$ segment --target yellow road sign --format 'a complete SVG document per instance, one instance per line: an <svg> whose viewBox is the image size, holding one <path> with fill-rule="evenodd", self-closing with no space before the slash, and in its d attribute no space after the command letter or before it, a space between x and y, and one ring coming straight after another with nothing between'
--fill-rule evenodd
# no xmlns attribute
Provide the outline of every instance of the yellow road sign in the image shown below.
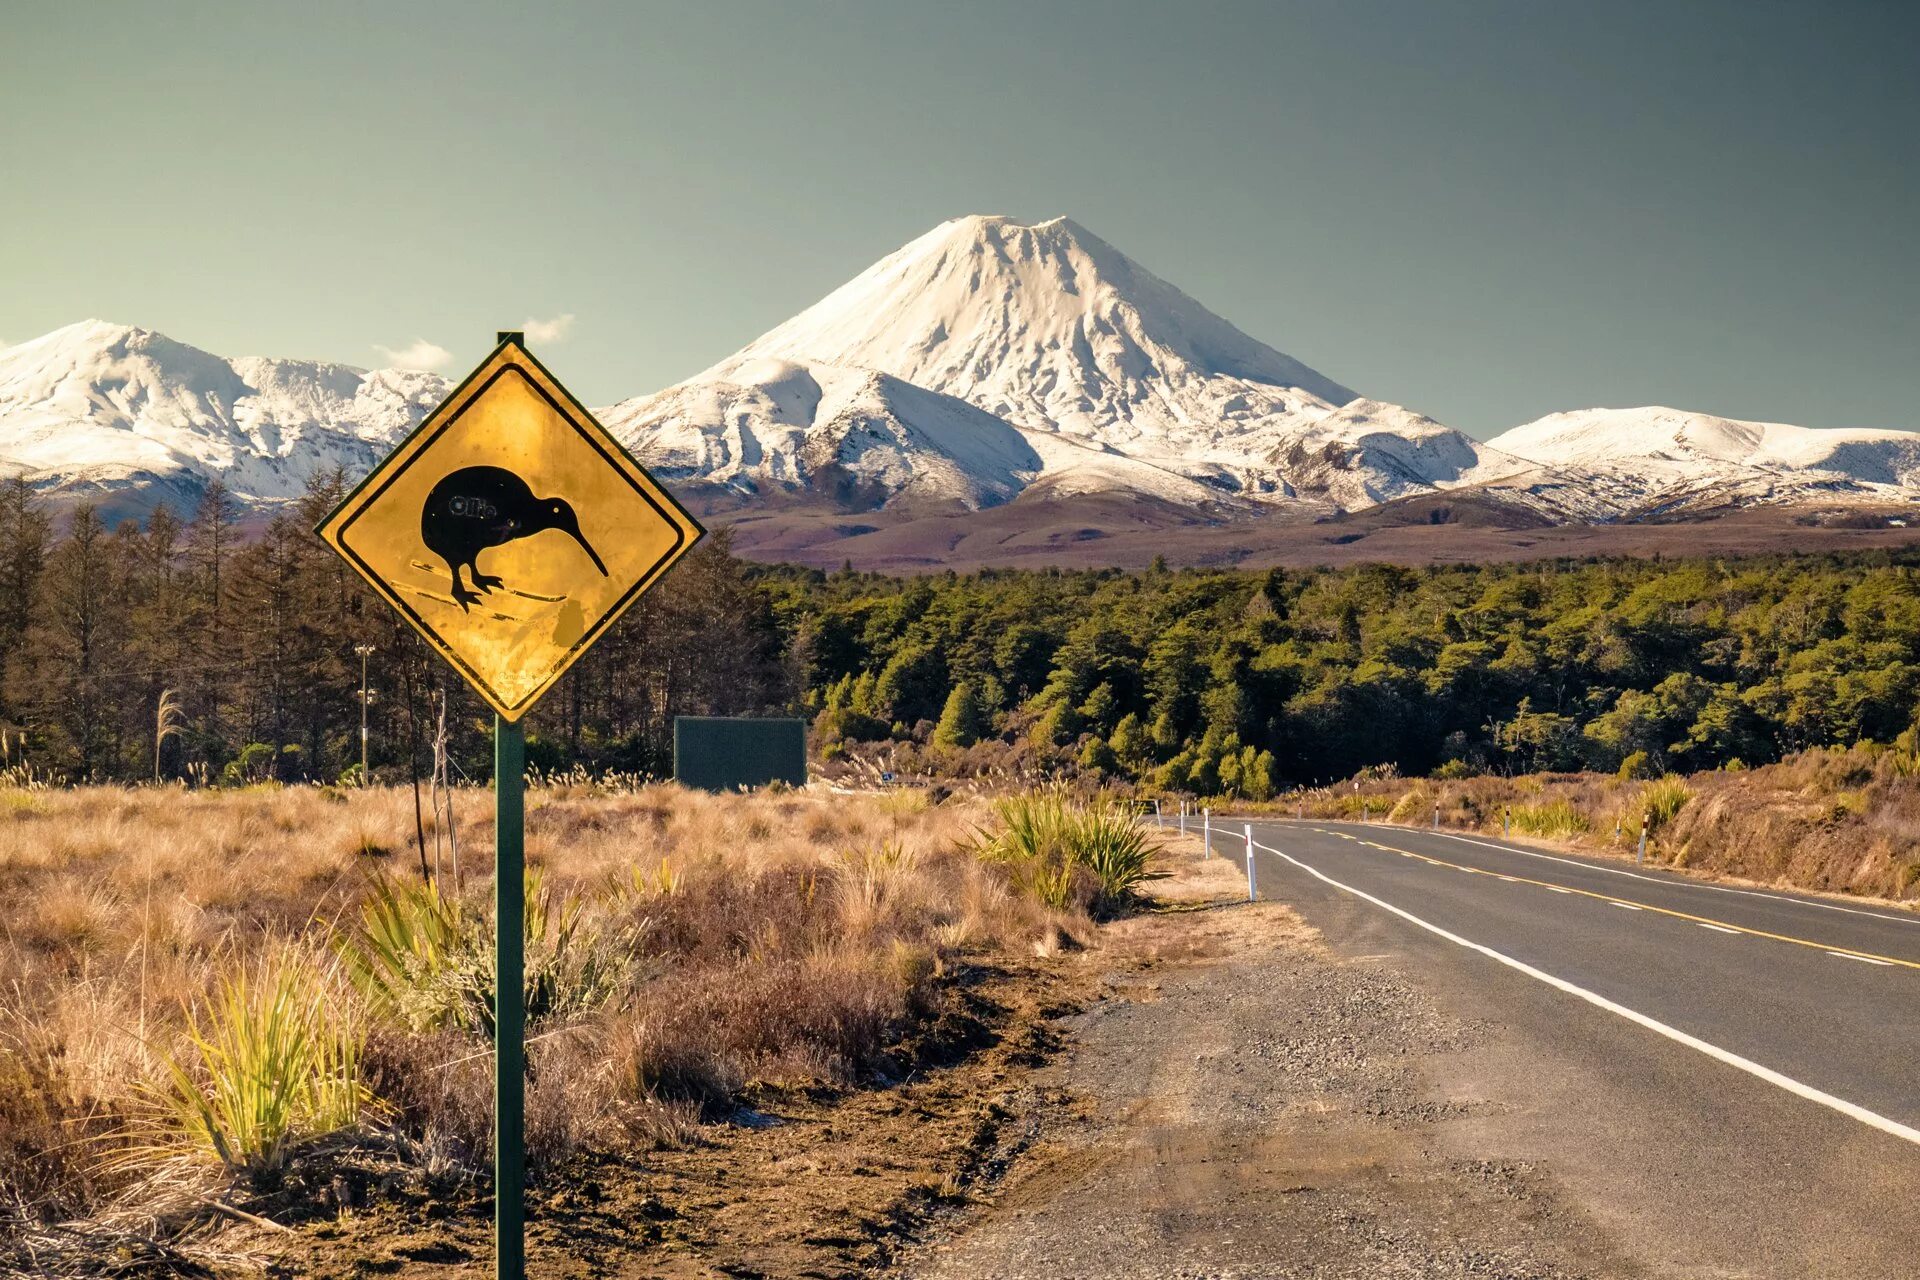
<svg viewBox="0 0 1920 1280"><path fill-rule="evenodd" d="M434 646L503 718L516 722L621 614L704 534L698 524L510 334L320 525L317 532Z"/></svg>

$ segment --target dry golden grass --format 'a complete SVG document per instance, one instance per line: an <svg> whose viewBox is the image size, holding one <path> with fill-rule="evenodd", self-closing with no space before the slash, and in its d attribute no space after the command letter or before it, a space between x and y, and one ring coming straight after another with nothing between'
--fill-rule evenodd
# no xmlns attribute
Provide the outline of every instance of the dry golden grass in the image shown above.
<svg viewBox="0 0 1920 1280"><path fill-rule="evenodd" d="M888 1056L930 1007L953 965L1084 928L1084 915L1054 912L1011 890L1005 871L972 851L987 807L961 798L934 807L922 796L794 793L712 796L664 785L610 795L583 784L533 788L527 798L527 856L556 902L570 903L600 974L583 1006L532 1027L529 1135L537 1165L594 1144L685 1141L699 1120L725 1114L760 1088L843 1085L910 1067ZM42 1221L97 1215L140 1195L150 1164L119 1162L174 1060L201 1071L186 1029L226 976L290 942L322 954L356 927L370 884L420 878L412 793L298 788L224 791L91 788L0 794L0 1150L0 1203ZM489 1156L490 1064L487 1039L443 1025L404 1025L367 1007L345 1011L366 1031L358 1068L379 1103L362 1125L429 1178L478 1176ZM491 890L491 794L472 789L455 794L453 832L427 832L427 859L469 919L485 913ZM180 1143L172 1170L217 1190L238 1177ZM0 1271L6 1267L6 1220L0 1216Z"/></svg>
<svg viewBox="0 0 1920 1280"><path fill-rule="evenodd" d="M1354 819L1364 803L1372 817L1425 826L1437 805L1447 827L1500 833L1505 811L1512 809L1514 837L1530 836L1587 849L1632 853L1645 818L1651 816L1648 858L1666 864L1762 883L1902 901L1920 901L1920 762L1904 750L1887 746L1805 751L1772 765L1646 781L1595 773L1486 776L1444 780L1371 779L1312 792L1273 805L1284 813L1303 803L1308 814Z"/></svg>

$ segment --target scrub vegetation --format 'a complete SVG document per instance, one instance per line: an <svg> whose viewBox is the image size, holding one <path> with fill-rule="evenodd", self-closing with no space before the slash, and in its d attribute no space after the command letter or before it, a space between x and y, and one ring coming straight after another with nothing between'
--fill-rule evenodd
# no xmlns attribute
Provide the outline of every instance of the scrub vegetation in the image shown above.
<svg viewBox="0 0 1920 1280"><path fill-rule="evenodd" d="M492 942L489 792L457 788L449 806L460 859L420 857L410 790L264 786L226 789L0 787L0 891L9 907L0 940L0 1273L99 1274L216 1264L219 1242L206 1225L235 1211L287 1222L330 1218L397 1189L484 1189L490 1170ZM915 793L703 795L674 788L561 783L528 792L529 1147L536 1187L579 1153L676 1147L796 1090L809 1098L888 1083L953 1059L985 1032L952 1012L953 1000L1006 959L1047 955L1129 900L1154 846L1131 815L1054 796L1020 807ZM1039 814L1045 840L1030 850L1010 827L1020 812ZM1039 866L1067 868L1065 886L1042 885Z"/></svg>
<svg viewBox="0 0 1920 1280"><path fill-rule="evenodd" d="M1339 570L996 572L909 580L772 570L763 578L807 662L804 696L827 752L883 758L894 770L1022 776L1068 769L1145 788L1254 801L1387 765L1403 775L1598 771L1640 779L1770 763L1811 748L1892 742L1913 727L1920 694L1920 556L1907 553L1410 568L1374 564Z"/></svg>
<svg viewBox="0 0 1920 1280"><path fill-rule="evenodd" d="M1066 776L1137 788L1254 802L1384 765L1404 775L1597 771L1642 779L1773 763L1806 749L1889 744L1913 727L1920 696L1920 551L1338 569L987 571L908 578L751 565L731 556L724 530L695 551L594 648L529 718L529 765L546 776L666 773L674 714L805 714L823 762L850 770L1023 782ZM309 530L342 492L338 476L320 478L306 500L243 539L232 503L216 486L191 514L110 529L85 505L56 522L23 482L0 487L0 767L70 782L157 779L208 785L337 780L358 772L360 645L367 645L373 777L393 783L434 772L437 739L450 777L486 778L490 717Z"/></svg>
<svg viewBox="0 0 1920 1280"><path fill-rule="evenodd" d="M1353 820L1364 816L1426 826L1436 809L1448 829L1511 834L1631 855L1645 827L1650 861L1765 883L1920 902L1920 735L1904 733L1892 744L1809 750L1758 768L1721 769L1645 780L1591 772L1406 779L1384 769L1335 786L1309 789L1269 806L1280 811Z"/></svg>

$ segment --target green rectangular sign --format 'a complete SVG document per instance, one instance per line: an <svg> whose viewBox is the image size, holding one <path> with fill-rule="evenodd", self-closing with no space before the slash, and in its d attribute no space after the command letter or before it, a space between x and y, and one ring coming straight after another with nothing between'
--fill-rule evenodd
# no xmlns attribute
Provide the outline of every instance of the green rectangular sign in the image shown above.
<svg viewBox="0 0 1920 1280"><path fill-rule="evenodd" d="M776 780L798 787L807 784L805 720L794 718L708 717L676 717L674 723L674 779L683 785L711 792L763 786Z"/></svg>

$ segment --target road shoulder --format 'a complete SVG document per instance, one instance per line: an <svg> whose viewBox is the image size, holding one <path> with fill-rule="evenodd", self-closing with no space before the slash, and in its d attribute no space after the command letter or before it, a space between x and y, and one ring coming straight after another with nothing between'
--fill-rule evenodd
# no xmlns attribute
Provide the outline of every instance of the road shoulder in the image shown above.
<svg viewBox="0 0 1920 1280"><path fill-rule="evenodd" d="M1035 1113L1028 1151L997 1188L903 1261L897 1273L936 1280L1037 1276L1629 1276L1638 1274L1593 1222L1573 1209L1547 1172L1529 1163L1455 1155L1440 1131L1501 1105L1473 1090L1437 1089L1421 1065L1428 1057L1465 1052L1494 1031L1450 1018L1417 988L1371 958L1339 959L1284 905L1233 903L1245 884L1236 865L1218 859L1184 868L1168 894L1182 910L1132 920L1107 930L1117 964L1098 1000L1062 1025L1070 1049L1040 1076L1038 1092L1072 1100Z"/></svg>

